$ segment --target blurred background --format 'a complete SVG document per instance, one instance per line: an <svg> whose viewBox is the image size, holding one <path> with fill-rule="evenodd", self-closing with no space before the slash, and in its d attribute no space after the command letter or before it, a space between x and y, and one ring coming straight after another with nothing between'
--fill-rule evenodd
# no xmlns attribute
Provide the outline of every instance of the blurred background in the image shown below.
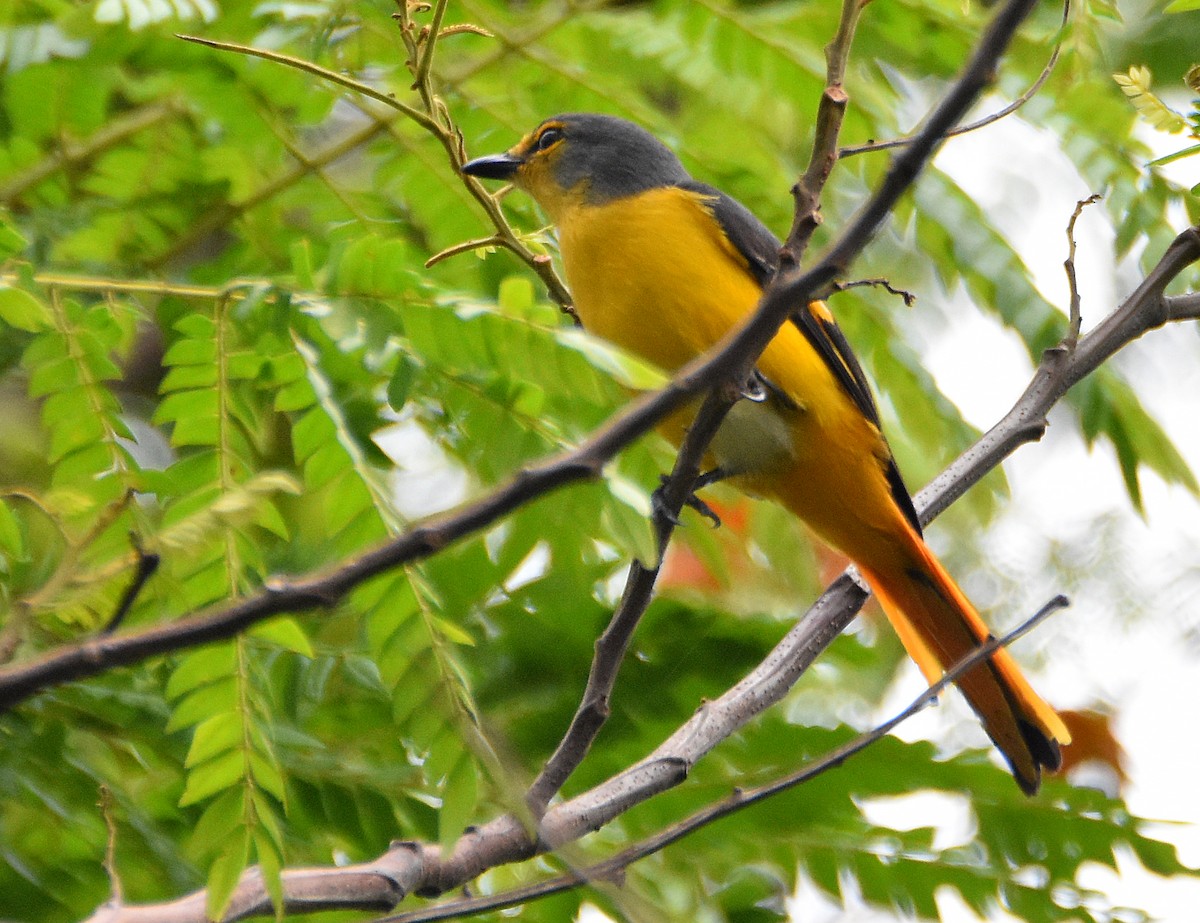
<svg viewBox="0 0 1200 923"><path fill-rule="evenodd" d="M518 193L502 200L524 257L494 246L446 252L498 232L454 168L460 134L469 156L500 151L556 111L605 111L640 121L677 150L693 174L741 199L781 236L791 221L790 185L804 165L838 8L832 3L602 2L299 3L111 0L75 5L26 0L0 12L0 660L11 665L100 632L113 617L143 548L162 560L122 623L136 631L351 557L580 440L660 375L573 328L531 266L556 252L542 216ZM840 769L630 867L622 887L595 886L505 912L526 919L756 921L799 919L1189 920L1200 897L1195 703L1198 689L1197 337L1193 323L1150 332L1068 395L1042 442L1024 447L929 528L929 541L998 632L1014 626L1059 591L1073 603L1014 648L1038 689L1073 718L1072 769L1026 801L955 693ZM648 436L610 465L605 482L558 491L434 557L368 582L327 613L279 619L236 638L44 691L0 718L0 915L17 920L82 920L119 886L129 902L163 902L205 886L216 917L243 869L367 861L403 837L452 843L465 827L511 810L566 728L631 557L648 555L647 501L672 452ZM1200 14L1187 7L1095 1L1069 11L1043 5L1025 26L976 116L997 111L1029 89L1061 48L1046 84L1013 116L950 141L853 270L917 295L914 307L876 287L851 288L830 303L876 386L888 435L911 488L922 486L1002 415L1023 390L1038 356L1066 333L1066 225L1079 199L1102 192L1076 224L1084 333L1121 301L1197 213L1198 157L1151 163L1197 144L1196 92L1183 82L1200 41ZM714 488L722 529L687 515L617 687L611 721L563 794L570 798L638 759L757 664L843 564L778 509ZM563 856L487 872L472 890L491 894L612 853L730 791L778 777L899 710L923 684L872 604L787 698L701 761L685 785L626 814ZM990 15L987 7L937 1L866 6L847 73L846 145L904 136L951 81ZM844 157L825 192L820 249L884 174L885 151ZM187 32L310 61L376 92L375 99L293 66L179 40ZM1191 270L1170 291L1195 288Z"/></svg>

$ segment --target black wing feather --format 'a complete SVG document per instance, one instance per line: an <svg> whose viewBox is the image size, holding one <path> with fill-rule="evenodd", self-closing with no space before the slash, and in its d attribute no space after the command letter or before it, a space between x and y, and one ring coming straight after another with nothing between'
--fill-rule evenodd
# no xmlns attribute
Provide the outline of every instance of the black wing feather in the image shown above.
<svg viewBox="0 0 1200 923"><path fill-rule="evenodd" d="M690 179L678 184L680 188L702 195L726 236L747 262L750 273L761 286L765 287L775 273L782 244L768 228L748 209L741 203L712 186Z"/></svg>
<svg viewBox="0 0 1200 923"><path fill-rule="evenodd" d="M726 236L747 262L748 270L760 285L766 287L775 273L782 243L760 220L741 203L712 186L693 180L679 183L680 188L702 195L708 200L709 207ZM807 306L792 313L791 319L830 370L860 412L882 432L880 417L867 379L844 334L831 318L821 317ZM893 498L919 535L922 531L920 521L907 488L890 451L885 466L885 473ZM767 382L773 392L779 390Z"/></svg>

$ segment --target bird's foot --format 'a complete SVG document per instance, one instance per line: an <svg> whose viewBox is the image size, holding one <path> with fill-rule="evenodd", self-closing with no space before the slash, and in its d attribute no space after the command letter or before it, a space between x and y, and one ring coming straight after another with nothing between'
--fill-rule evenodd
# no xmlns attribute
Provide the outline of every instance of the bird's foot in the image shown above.
<svg viewBox="0 0 1200 923"><path fill-rule="evenodd" d="M722 479L725 474L716 468L699 476L696 480L691 494L684 502L684 506L692 509L712 522L713 528L720 528L722 523L718 514L703 500L696 493L703 488ZM659 488L652 494L651 501L656 516L662 516L675 526L681 525L681 521L666 505L662 493L669 476L661 475Z"/></svg>

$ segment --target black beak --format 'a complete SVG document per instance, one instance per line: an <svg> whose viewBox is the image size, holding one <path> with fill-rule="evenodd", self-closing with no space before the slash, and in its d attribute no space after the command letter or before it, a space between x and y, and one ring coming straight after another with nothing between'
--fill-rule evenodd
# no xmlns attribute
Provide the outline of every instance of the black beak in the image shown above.
<svg viewBox="0 0 1200 923"><path fill-rule="evenodd" d="M524 160L507 153L479 157L472 160L462 166L461 173L481 178L501 180L511 179Z"/></svg>

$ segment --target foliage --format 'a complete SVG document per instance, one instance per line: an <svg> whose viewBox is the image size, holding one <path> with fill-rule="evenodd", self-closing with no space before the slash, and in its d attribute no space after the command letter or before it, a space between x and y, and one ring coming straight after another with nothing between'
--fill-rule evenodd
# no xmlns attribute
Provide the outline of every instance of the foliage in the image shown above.
<svg viewBox="0 0 1200 923"><path fill-rule="evenodd" d="M388 3L67 3L34 0L6 12L0 35L0 430L0 658L21 659L104 630L144 549L162 560L124 624L162 623L357 554L407 527L412 511L446 507L583 438L658 373L588 338L543 297L538 279L502 253L423 264L432 253L491 232L438 143L393 111L297 70L178 41L172 33L192 31L298 55L408 100L412 81ZM603 484L561 490L424 563L372 580L325 614L274 620L239 637L50 690L0 718L0 890L7 919L77 920L109 897L100 786L113 792L115 868L128 901L163 901L206 884L215 916L247 863L258 863L277 897L280 867L371 859L397 837L452 842L464 827L512 808L565 729L627 560L647 554L646 501L670 455L651 438L626 451ZM1027 920L1104 919L1112 909L1074 884L1081 867L1127 847L1160 875L1187 871L1117 803L1059 782L1028 804L999 769L971 750L951 756L889 738L849 766L630 869L625 891L588 894L617 917L648 901L662 920L773 920L801 872L834 895L853 886L871 903L933 918L935 888L946 883L980 912L999 902ZM802 164L837 12L835 4L683 2L601 4L451 2L434 63L435 85L474 152L500 150L547 113L599 109L638 119L676 146L695 173L735 194L779 231L791 220L788 187ZM654 604L619 681L610 728L567 789L576 793L648 752L692 711L759 661L818 582L798 527L755 506L732 538L685 529L721 593L676 592ZM1106 75L1126 63L1110 8L1075 13L1065 61L1027 111L1055 132L1087 182L1104 189L1120 253L1158 253L1183 192L1158 174L1130 130L1134 116ZM855 271L919 292L965 289L975 305L1015 331L1034 358L1061 336L1066 322L984 210L946 176L934 171ZM692 783L631 813L582 847L599 855L736 786L767 778L833 746L864 722L899 662L893 641L842 638L784 715L769 714L701 764ZM916 85L942 86L974 44L986 13L954 1L869 6L852 57L847 143L902 134ZM974 434L927 372L890 295L856 288L833 303L878 386L903 466L919 482L967 445ZM1118 371L1107 369L1071 395L1075 421L1087 438L1115 445L1135 504L1143 468L1195 490L1194 475ZM864 802L921 788L968 798L979 835L970 843L935 848L929 829L895 830L869 821ZM825 229L836 229L886 167L880 154L844 160L825 199ZM1005 64L1002 92L1015 96L1041 71L1058 13L1042 10ZM514 197L504 204L532 245L553 253L530 202ZM576 893L525 908L524 919L567 920L585 897ZM1131 69L1123 88L1142 112L1161 112L1144 70ZM490 871L480 889L499 889L538 873L526 867Z"/></svg>
<svg viewBox="0 0 1200 923"><path fill-rule="evenodd" d="M1185 118L1161 100L1151 89L1152 75L1147 67L1130 67L1128 74L1114 74L1114 78L1144 120L1152 127L1160 131L1175 134L1186 131L1193 140L1200 138L1200 100L1194 100L1191 113ZM1200 153L1200 144L1192 144L1185 148L1159 158L1154 163L1162 165ZM1200 65L1192 65L1183 79L1192 92L1200 93ZM1193 194L1200 194L1200 183L1190 189Z"/></svg>

